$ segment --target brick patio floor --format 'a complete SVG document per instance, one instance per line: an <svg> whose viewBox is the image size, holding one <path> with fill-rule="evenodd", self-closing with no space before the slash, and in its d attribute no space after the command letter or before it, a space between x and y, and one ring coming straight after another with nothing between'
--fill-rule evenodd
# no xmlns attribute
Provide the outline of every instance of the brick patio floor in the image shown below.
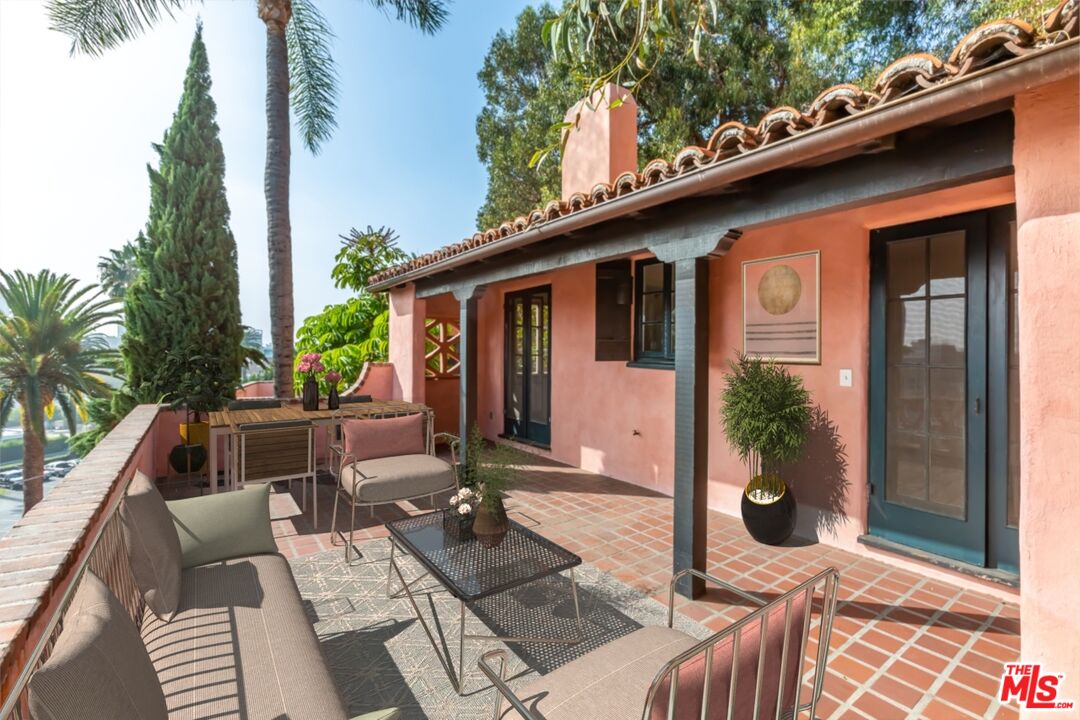
<svg viewBox="0 0 1080 720"><path fill-rule="evenodd" d="M743 589L765 595L781 593L830 565L841 571L841 587L824 691L818 710L819 718L867 718L874 720L909 718L1018 718L1015 706L1000 706L994 699L1003 663L1019 657L1019 606L824 545L793 543L784 547L763 546L749 539L739 519L710 511L708 517L708 571ZM584 560L666 603L666 587L671 574L672 499L639 487L536 457L525 470L507 505L512 517L581 556ZM310 513L274 522L279 547L286 556L296 557L331 549L329 531L333 499L333 488L327 480L319 485L319 530L312 529ZM720 629L749 612L748 606L726 603L733 598L709 591L701 600L679 604L679 611L711 628ZM382 522L430 507L426 502L380 507L372 518L368 510L357 510L357 542L387 536ZM340 511L339 520L347 522L347 513ZM299 498L299 483L292 492Z"/></svg>

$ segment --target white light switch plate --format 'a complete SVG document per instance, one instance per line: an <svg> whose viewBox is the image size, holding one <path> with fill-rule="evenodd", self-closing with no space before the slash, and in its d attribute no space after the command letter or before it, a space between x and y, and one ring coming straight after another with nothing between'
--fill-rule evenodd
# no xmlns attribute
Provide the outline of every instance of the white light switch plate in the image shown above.
<svg viewBox="0 0 1080 720"><path fill-rule="evenodd" d="M839 383L841 387L852 387L852 369L841 369L839 372Z"/></svg>

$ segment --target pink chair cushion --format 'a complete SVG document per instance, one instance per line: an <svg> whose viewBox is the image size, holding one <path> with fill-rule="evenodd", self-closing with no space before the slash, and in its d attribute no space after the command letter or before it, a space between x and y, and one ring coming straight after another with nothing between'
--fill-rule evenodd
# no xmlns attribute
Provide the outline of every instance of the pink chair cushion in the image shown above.
<svg viewBox="0 0 1080 720"><path fill-rule="evenodd" d="M352 456L358 461L387 457L426 453L426 445L424 435L424 416L419 413L397 417L373 419L350 419L342 422L342 434L345 453Z"/></svg>
<svg viewBox="0 0 1080 720"><path fill-rule="evenodd" d="M794 705L802 660L799 654L802 640L806 603L806 593L801 593L791 600L790 629L783 683L779 680L785 620L785 602L774 603L766 612L766 641L759 718L775 718L777 702L783 686L782 708L786 710ZM742 628L740 635L734 709L731 718L753 718L753 712L761 634L761 620L757 619ZM675 713L675 720L699 720L701 713L705 668L704 651L679 665ZM726 718L732 671L733 639L731 635L715 645L710 681L709 718ZM671 680L669 674L660 681L649 720L666 720ZM804 692L803 702L809 702L809 692Z"/></svg>

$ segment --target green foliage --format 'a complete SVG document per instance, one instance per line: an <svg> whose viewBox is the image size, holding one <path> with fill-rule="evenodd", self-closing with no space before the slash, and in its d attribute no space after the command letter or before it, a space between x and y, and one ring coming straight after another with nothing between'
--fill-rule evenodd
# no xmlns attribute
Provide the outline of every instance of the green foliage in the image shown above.
<svg viewBox="0 0 1080 720"><path fill-rule="evenodd" d="M121 301L137 275L136 250L137 244L145 241L140 231L139 238L134 242L128 241L119 249L110 250L108 255L100 257L98 265L99 281L102 288L109 297Z"/></svg>
<svg viewBox="0 0 1080 720"><path fill-rule="evenodd" d="M779 105L805 106L829 85L852 81L868 87L887 63L903 54L923 50L946 54L967 31L987 18L1014 15L1035 17L1054 0L914 0L728 0L635 0L620 3L568 0L557 11L546 5L522 11L512 32L500 32L493 40L478 77L485 94L485 106L476 120L478 156L488 171L488 191L476 218L479 229L493 227L560 196L559 151L567 128L562 122L567 109L609 80L633 90L639 109L639 164L658 157L670 158L685 145L704 145L719 124L730 119L755 124L766 111Z"/></svg>
<svg viewBox="0 0 1080 720"><path fill-rule="evenodd" d="M341 236L343 244L336 256L331 275L336 287L351 289L358 294L342 303L325 306L321 313L308 317L297 331L296 354L298 358L307 353L321 353L325 368L337 370L343 376L338 388L347 389L355 383L365 363L384 361L388 358L389 334L388 300L385 294L372 294L365 290L372 275L390 266L407 260L411 256L396 246L397 237L392 229L386 227L374 228L369 226L362 232L352 228L348 236ZM295 386L302 385L303 377L298 371L294 373ZM320 378L320 392L328 392L329 386Z"/></svg>
<svg viewBox="0 0 1080 720"><path fill-rule="evenodd" d="M741 354L730 364L731 372L724 375L725 386L721 396L721 418L723 430L731 447L748 466L751 478L775 476L780 466L797 459L806 440L811 416L810 397L800 377L790 374L787 369L770 361Z"/></svg>
<svg viewBox="0 0 1080 720"><path fill-rule="evenodd" d="M497 499L504 498L507 490L516 482L521 470L521 455L519 451L508 445L501 443L489 444L484 438L478 426L474 424L467 439L466 452L466 464L458 470L461 474L459 481L460 487L468 487L481 494L483 503L493 510Z"/></svg>
<svg viewBox="0 0 1080 720"><path fill-rule="evenodd" d="M398 236L394 230L385 226L377 228L368 225L362 232L352 227L347 236L341 235L342 245L335 257L335 265L330 274L336 287L353 290L357 292L365 292L371 276L391 266L409 260L412 256L397 246Z"/></svg>
<svg viewBox="0 0 1080 720"><path fill-rule="evenodd" d="M589 0L568 0L559 15L544 26L543 38L555 58L565 56L584 62L600 60L596 70L586 75L582 95L588 95L610 82L635 90L659 68L664 56L677 53L702 66L715 48L740 43L736 35L768 37L764 56L746 58L751 66L778 50L784 63L767 77L780 85L812 75L832 76L838 81L866 80L892 58L920 50L944 56L967 31L988 17L1021 12L1031 18L1053 2L1013 0L816 0L810 3L791 0L627 0L612 10L606 3Z"/></svg>
<svg viewBox="0 0 1080 720"><path fill-rule="evenodd" d="M84 457L139 403L122 388L113 392L109 396L92 398L86 403L87 425L85 431L70 436L69 445L72 452Z"/></svg>
<svg viewBox="0 0 1080 720"><path fill-rule="evenodd" d="M166 353L163 364L163 373L177 380L173 390L165 395L164 400L170 403L173 409L184 408L196 414L208 412L219 409L235 396L237 384L233 382L231 375L223 366L223 361L220 356L199 352L198 346L184 347Z"/></svg>
<svg viewBox="0 0 1080 720"><path fill-rule="evenodd" d="M554 11L546 4L537 9L528 6L518 16L512 32L499 31L492 42L478 77L485 96L485 105L476 119L477 155L488 170L487 197L476 215L479 230L495 226L559 196L561 179L557 160L545 162L535 169L528 168L530 159L536 149L548 143L550 126L559 120L578 96L579 84L572 76L570 62L552 60L549 51L541 41L540 34L544 21L554 16Z"/></svg>
<svg viewBox="0 0 1080 720"><path fill-rule="evenodd" d="M102 326L118 321L114 306L94 285L77 288L74 278L44 270L33 276L18 270L11 274L0 270L0 298L8 309L0 312L0 426L4 425L15 403L21 406L25 444L46 442L44 422L55 406L59 406L73 434L79 414L91 398L108 396L109 390L103 379L111 374L113 353L97 332ZM24 477L39 477L43 472L40 455L35 457L28 451L24 463Z"/></svg>
<svg viewBox="0 0 1080 720"><path fill-rule="evenodd" d="M216 120L216 106L210 94L211 78L200 24L193 40L181 102L161 145L154 145L160 159L158 169L148 168L151 185L151 208L145 236L136 246L138 274L125 298L126 333L122 342L128 392L139 402L173 401L182 397L190 398L199 412L223 407L240 383L241 367L252 354L242 347L243 333L240 310L236 244L229 226L229 211L224 184L225 161Z"/></svg>

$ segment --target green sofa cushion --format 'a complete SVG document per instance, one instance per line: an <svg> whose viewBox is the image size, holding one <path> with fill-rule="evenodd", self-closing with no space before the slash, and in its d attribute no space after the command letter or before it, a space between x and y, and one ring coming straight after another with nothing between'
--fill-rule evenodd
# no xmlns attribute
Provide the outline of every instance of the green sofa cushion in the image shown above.
<svg viewBox="0 0 1080 720"><path fill-rule="evenodd" d="M269 501L270 485L260 485L237 491L166 502L180 540L183 569L220 561L252 555L276 553L277 549L270 522Z"/></svg>

